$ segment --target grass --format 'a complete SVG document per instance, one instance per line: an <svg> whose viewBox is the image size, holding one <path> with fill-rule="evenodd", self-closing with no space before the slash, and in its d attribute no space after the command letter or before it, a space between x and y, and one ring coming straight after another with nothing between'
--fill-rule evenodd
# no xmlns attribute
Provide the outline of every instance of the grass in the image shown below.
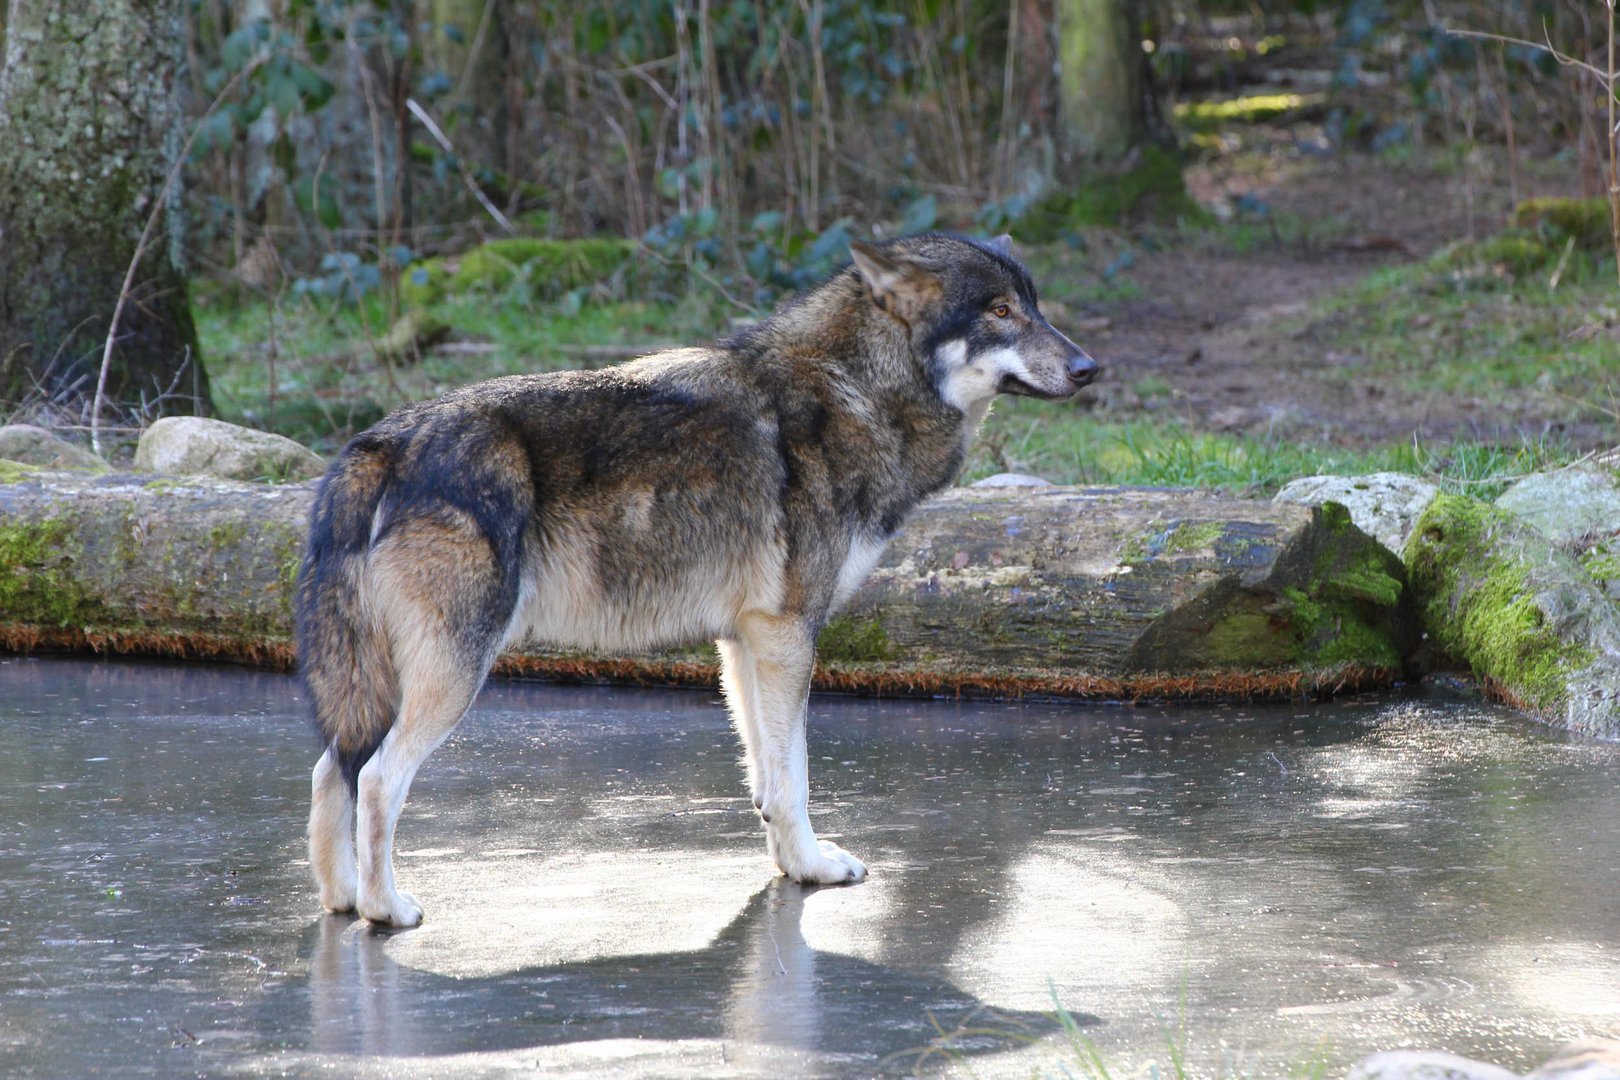
<svg viewBox="0 0 1620 1080"><path fill-rule="evenodd" d="M1620 338L1620 318L1609 260L1576 250L1566 262L1556 287L1551 283L1557 260L1508 266L1501 245L1488 243L1449 249L1420 264L1379 271L1327 303L1313 332L1324 345L1354 353L1365 362L1361 374L1387 377L1410 392L1467 394L1499 400L1505 412L1533 398L1544 406L1559 406L1574 419L1613 415L1620 392L1620 366L1614 361Z"/></svg>
<svg viewBox="0 0 1620 1080"><path fill-rule="evenodd" d="M1518 476L1567 463L1580 455L1558 439L1526 440L1510 445L1467 440L1438 445L1405 443L1365 449L1324 446L1246 435L1194 431L1178 422L1098 420L1075 408L1015 399L998 403L972 450L962 479L968 482L1002 471L1028 472L1058 483L1192 487L1252 496L1269 496L1291 479L1314 474L1352 475L1386 470L1426 477L1446 490L1492 499Z"/></svg>

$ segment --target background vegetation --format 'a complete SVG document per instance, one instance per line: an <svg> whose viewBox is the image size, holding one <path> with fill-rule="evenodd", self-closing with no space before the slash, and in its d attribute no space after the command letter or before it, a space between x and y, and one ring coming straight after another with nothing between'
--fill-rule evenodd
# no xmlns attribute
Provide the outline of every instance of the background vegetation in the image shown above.
<svg viewBox="0 0 1620 1080"><path fill-rule="evenodd" d="M837 267L852 236L941 228L1014 234L1041 281L1053 318L1113 366L1109 377L1076 410L1002 408L987 429L971 473L1021 467L1060 480L1188 483L1262 490L1298 472L1394 467L1471 484L1615 443L1615 272L1610 236L1607 47L1614 12L1603 0L1353 0L1349 3L1079 0L613 0L585 6L537 0L187 0L180 86L190 144L159 242L188 272L210 397L191 404L330 449L396 404L487 374L610 362L657 345L714 336ZM1111 91L1075 81L1096 66L1103 9L1126 18L1131 127L1118 147L1090 119ZM73 433L86 425L86 386L39 377L12 384L2 411ZM1269 396L1256 419L1231 387L1245 368ZM127 434L162 409L146 397L121 401ZM1547 195L1592 202L1525 205ZM1523 41L1460 36L1461 28Z"/></svg>

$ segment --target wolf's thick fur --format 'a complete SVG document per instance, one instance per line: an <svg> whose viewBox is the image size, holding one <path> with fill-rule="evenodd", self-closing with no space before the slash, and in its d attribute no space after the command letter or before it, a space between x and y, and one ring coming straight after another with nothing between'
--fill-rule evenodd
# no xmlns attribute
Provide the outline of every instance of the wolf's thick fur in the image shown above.
<svg viewBox="0 0 1620 1080"><path fill-rule="evenodd" d="M1095 374L1094 362L1041 318L1030 279L1008 244L931 235L852 249L855 264L758 325L714 346L671 351L611 369L501 378L397 411L349 443L321 484L297 595L300 662L326 749L314 770L309 852L324 906L400 927L419 923L421 908L394 886L391 852L395 824L416 770L463 716L502 646L526 637L588 649L636 649L704 639L719 640L724 691L745 747L748 779L776 866L798 881L828 883L862 879L862 862L814 833L809 822L805 716L816 632L864 578L910 509L955 478L971 436L998 391L1065 398Z"/></svg>

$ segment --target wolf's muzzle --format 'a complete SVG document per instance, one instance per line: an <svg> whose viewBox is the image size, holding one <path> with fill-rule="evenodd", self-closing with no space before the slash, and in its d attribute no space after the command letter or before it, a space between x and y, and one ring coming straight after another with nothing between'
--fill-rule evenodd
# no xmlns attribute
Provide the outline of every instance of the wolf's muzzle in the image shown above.
<svg viewBox="0 0 1620 1080"><path fill-rule="evenodd" d="M1065 369L1068 380L1077 388L1086 386L1094 380L1100 372L1102 366L1095 360L1083 351L1078 351L1067 360Z"/></svg>

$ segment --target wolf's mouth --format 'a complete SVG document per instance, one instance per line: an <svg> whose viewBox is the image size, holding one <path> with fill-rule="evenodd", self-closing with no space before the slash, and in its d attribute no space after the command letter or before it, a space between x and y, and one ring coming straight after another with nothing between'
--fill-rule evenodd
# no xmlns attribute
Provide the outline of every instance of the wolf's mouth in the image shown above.
<svg viewBox="0 0 1620 1080"><path fill-rule="evenodd" d="M1074 396L1079 387L1067 383L1062 390L1054 390L1038 387L1012 374L1002 374L997 388L999 393L1013 394L1047 400L1066 400Z"/></svg>

